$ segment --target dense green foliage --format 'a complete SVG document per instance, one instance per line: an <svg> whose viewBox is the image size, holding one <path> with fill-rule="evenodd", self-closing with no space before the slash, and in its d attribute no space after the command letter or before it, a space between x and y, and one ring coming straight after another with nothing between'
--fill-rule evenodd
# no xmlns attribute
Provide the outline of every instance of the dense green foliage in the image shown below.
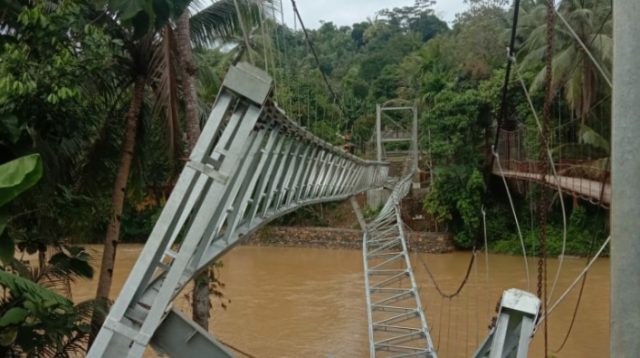
<svg viewBox="0 0 640 358"><path fill-rule="evenodd" d="M91 9L85 3L67 1L52 7L43 2L28 7L16 2L16 9L2 17L13 30L0 34L0 45L4 49L0 55L0 154L2 162L18 156L34 152L40 154L44 171L43 179L35 189L13 204L12 211L24 213L14 222L11 232L15 240L35 249L71 234L84 236L85 230L90 231L97 221L89 217L105 211L100 205L108 194L105 190L108 186L107 162L96 162L98 151L107 161L112 143L117 137L111 133L112 118L119 116L123 108L117 99L125 93L114 85L118 73L113 63L119 54L120 44L110 38L104 28L92 22ZM90 182L81 180L88 171L92 172Z"/></svg>
<svg viewBox="0 0 640 358"><path fill-rule="evenodd" d="M89 256L85 250L79 247L66 247L53 255L46 263L41 261L36 269L28 261L24 262L14 258L14 239L5 232L5 228L9 221L17 217L5 211L5 206L39 181L42 175L42 162L38 154L31 154L0 165L0 285L3 291L0 300L0 352L5 356L13 356L22 355L30 357L51 356L64 357L73 354L86 344L89 331L89 315L97 306L92 302L86 302L76 306L69 300L54 291L63 291L68 294L69 283L76 277L91 278L94 270L89 263Z"/></svg>
<svg viewBox="0 0 640 358"><path fill-rule="evenodd" d="M469 247L482 224L478 215L481 208L485 185L482 172L484 160L485 130L490 122L485 109L486 105L477 90L468 89L457 92L451 89L446 89L434 96L433 105L426 118L430 126L432 139L430 149L435 175L438 179L434 182L425 202L428 212L438 221L452 223L451 229L456 233L456 240L459 245Z"/></svg>
<svg viewBox="0 0 640 358"><path fill-rule="evenodd" d="M42 175L42 163L39 155L35 154L32 155L20 157L0 166L0 259L2 263L8 263L12 260L14 252L14 241L5 231L7 225L12 218L12 215L6 209L7 204L22 193L36 184L40 179Z"/></svg>
<svg viewBox="0 0 640 358"><path fill-rule="evenodd" d="M482 206L488 212L486 225L502 229L490 230L489 241L501 242L492 246L496 251L518 253L520 248L502 182L489 174L490 146L494 139L496 118L500 115L505 62L504 49L507 45L512 11L501 1L470 1L470 10L459 15L452 28L435 17L425 1L414 6L383 10L375 20L339 27L327 22L309 35L320 56L320 68L309 52L302 33L279 27L274 30L271 41L262 41L267 62L271 61L278 84L276 98L288 113L322 137L336 144L342 143L342 131L352 131L357 154L371 157L375 104L390 101L420 101L422 148L428 153L426 166L432 165L435 179L425 201L425 207L435 221L454 233L456 242L461 248L470 248L482 238ZM581 160L592 166L605 166L608 157L609 89L583 53L576 59L576 43L558 23L557 54L554 84L556 93L550 144L555 159ZM544 1L523 1L518 33L516 70L508 84L505 128L524 132L520 151L523 157L537 159L540 147L537 123L517 78L522 76L540 118L542 105L543 55ZM564 1L559 8L573 26L579 29L582 41L589 42L593 52L607 69L610 64L610 5L599 2L579 3ZM576 209L589 219L571 221L567 253L587 254L593 232L599 242L605 238L606 212L588 209L583 214L579 205ZM537 216L538 191L511 186L520 220ZM552 204L549 226L550 254L557 253L555 242L562 241L562 225L558 197ZM321 81L321 72L326 75L339 98L335 102ZM576 92L578 82L594 85L590 93ZM526 236L530 238L532 248L538 231L534 228ZM588 100L589 111L583 115L581 100ZM571 196L564 196L571 217ZM295 212L288 221L297 221ZM589 177L589 172L578 173Z"/></svg>
<svg viewBox="0 0 640 358"><path fill-rule="evenodd" d="M44 265L37 269L16 260L0 269L0 284L3 288L3 295L0 301L0 352L5 356L16 356L39 357L47 356L64 357L74 356L86 346L89 336L91 315L94 310L104 308L91 300L75 305L63 295L69 296L68 286L72 276L91 278L94 272L88 262L89 254L81 248L73 247L56 254Z"/></svg>
<svg viewBox="0 0 640 358"><path fill-rule="evenodd" d="M456 233L458 244L468 248L480 233L479 209L493 193L486 166L495 118L499 111L504 59L511 12L498 1L471 1L469 10L459 15L452 28L434 15L427 0L412 6L382 10L375 19L340 28L329 22L308 33L320 57L320 68L309 51L303 33L275 23L266 11L265 31L251 31L254 60L275 75L277 100L290 116L331 142L341 144L343 131L352 131L357 153L368 157L373 129L375 104L398 99L421 101L423 150L430 151L436 181L425 205L434 218ZM15 237L34 247L59 240L100 241L108 217L110 193L130 92L131 72L141 65L141 41L107 21L96 21L101 14L86 1L64 1L49 9L43 2L28 7L19 2L3 11L3 23L14 30L0 34L2 49L0 68L0 130L3 161L36 151L42 156L45 173L43 183L13 206L26 213L9 229ZM576 59L576 42L559 30L556 85L558 122L553 131L554 154L598 160L608 157L608 90L587 59ZM165 120L158 121L155 100L148 98L143 106L128 197L123 215L123 239L138 241L143 240L168 193L178 163L172 162L183 146L170 137L182 134L183 124L167 126ZM542 2L524 1L522 10L518 49L519 71L531 88L534 104L540 107L541 51ZM590 39L595 54L606 65L610 64L610 23L607 4L563 2L561 8L584 37ZM196 48L201 114L215 97L222 76L236 54L215 49ZM143 1L133 2L120 16L138 33L143 29L154 31L187 4L178 2L156 15ZM508 119L527 128L527 149L533 158L538 148L535 123L515 77L509 87ZM321 80L324 73L338 97L334 99ZM590 93L576 92L581 81L589 81ZM589 27L578 26L590 15ZM37 200L44 195L52 200Z"/></svg>

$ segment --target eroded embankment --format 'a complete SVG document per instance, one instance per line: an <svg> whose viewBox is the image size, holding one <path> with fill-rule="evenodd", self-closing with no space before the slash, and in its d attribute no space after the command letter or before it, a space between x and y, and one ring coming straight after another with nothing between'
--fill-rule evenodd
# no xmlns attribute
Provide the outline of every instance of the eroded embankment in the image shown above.
<svg viewBox="0 0 640 358"><path fill-rule="evenodd" d="M248 245L295 247L347 248L354 249L358 249L362 247L362 232L359 230L344 228L310 227L282 226L271 226L260 230L243 241L243 244ZM430 253L441 253L450 252L455 249L451 235L447 233L417 232L407 232L407 243L409 250Z"/></svg>

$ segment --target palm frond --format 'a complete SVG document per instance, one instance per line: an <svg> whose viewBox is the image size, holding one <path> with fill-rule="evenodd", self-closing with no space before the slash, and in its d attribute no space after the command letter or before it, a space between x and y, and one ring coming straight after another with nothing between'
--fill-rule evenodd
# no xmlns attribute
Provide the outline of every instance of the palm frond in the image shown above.
<svg viewBox="0 0 640 358"><path fill-rule="evenodd" d="M219 0L201 10L193 14L190 19L191 38L195 45L199 47L206 47L227 42L231 42L237 39L241 32L241 28L238 13L235 6L234 0ZM262 24L264 20L263 17L269 18L270 9L275 5L272 0L237 0L242 19L249 32L254 33Z"/></svg>
<svg viewBox="0 0 640 358"><path fill-rule="evenodd" d="M49 302L54 305L58 305L62 308L71 308L71 302L63 296L59 295L28 279L15 275L3 270L0 270L0 285L6 289L8 288L12 296L24 296L34 300L38 300L42 302Z"/></svg>
<svg viewBox="0 0 640 358"><path fill-rule="evenodd" d="M191 16L190 21L190 28L192 40L196 46L205 47L213 45L218 41L228 39L234 35L239 27L237 18L237 14L233 0L219 0L196 13Z"/></svg>
<svg viewBox="0 0 640 358"><path fill-rule="evenodd" d="M580 60L575 54L575 47L568 47L554 57L552 62L553 92L557 91L567 80L572 75L572 71L575 69L576 61ZM544 83L546 69L545 65L536 76L530 87L530 91L533 93L541 89Z"/></svg>
<svg viewBox="0 0 640 358"><path fill-rule="evenodd" d="M152 117L163 117L166 119L167 137L167 145L169 157L172 161L178 150L181 136L179 121L179 101L177 71L177 54L176 43L173 31L169 26L165 26L162 35L161 44L155 48L154 58L156 58L153 78L154 84L155 98L152 109Z"/></svg>
<svg viewBox="0 0 640 358"><path fill-rule="evenodd" d="M610 151L610 145L609 141L600 134L590 127L582 123L579 130L580 141L581 143L593 146L594 147L600 149L608 154Z"/></svg>
<svg viewBox="0 0 640 358"><path fill-rule="evenodd" d="M602 60L608 66L605 66L605 70L609 71L609 66L612 62L613 50L613 40L611 36L607 34L595 34L591 43L590 48L598 58Z"/></svg>

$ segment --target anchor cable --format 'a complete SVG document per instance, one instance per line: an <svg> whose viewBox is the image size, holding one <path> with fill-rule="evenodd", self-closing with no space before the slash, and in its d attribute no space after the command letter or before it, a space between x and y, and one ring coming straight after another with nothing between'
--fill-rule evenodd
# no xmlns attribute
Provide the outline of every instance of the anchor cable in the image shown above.
<svg viewBox="0 0 640 358"><path fill-rule="evenodd" d="M244 355L250 358L257 358L257 357L232 345L225 341L219 338L216 338L219 342L235 351Z"/></svg>
<svg viewBox="0 0 640 358"><path fill-rule="evenodd" d="M569 286L560 296L544 313L540 318L536 324L536 330L551 314L555 309L567 296L573 289L584 275L588 272L595 262L600 256L611 240L611 236L609 236L602 245L598 251L591 259L588 264L577 276L574 280Z"/></svg>
<svg viewBox="0 0 640 358"><path fill-rule="evenodd" d="M549 295L549 300L552 299L563 265L566 248L567 236L567 219L566 210L562 188L560 184L560 178L557 171L557 167L552 154L548 140L544 136L542 136L542 140L544 140L548 159L552 173L558 192L561 209L563 226L562 247L558 265L555 276ZM543 135L543 131L542 125L538 116L526 85L517 65L515 55L512 59L516 69L516 74L520 83L530 108L532 114L535 120L539 133Z"/></svg>
<svg viewBox="0 0 640 358"><path fill-rule="evenodd" d="M553 100L553 86L552 82L553 74L552 68L553 58L553 40L556 10L555 9L555 0L547 0L546 48L545 58L546 62L545 75L545 91L543 111L542 135L540 137L540 150L539 157L542 162L542 178L544 184L548 170L548 164L545 159L547 154L544 148L546 140L549 136L549 123L551 115L551 108ZM547 205L547 193L546 188L542 185L540 189L539 212L539 230L540 252L538 263L538 282L537 295L542 300L543 312L547 312L548 307L547 296L547 258L546 245ZM548 322L544 321L544 356L548 357Z"/></svg>

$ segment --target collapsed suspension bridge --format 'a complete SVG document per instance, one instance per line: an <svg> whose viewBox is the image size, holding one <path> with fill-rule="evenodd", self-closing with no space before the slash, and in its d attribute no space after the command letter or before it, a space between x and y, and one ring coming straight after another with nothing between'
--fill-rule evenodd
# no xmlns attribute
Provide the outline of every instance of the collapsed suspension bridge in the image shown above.
<svg viewBox="0 0 640 358"><path fill-rule="evenodd" d="M358 215L364 230L364 260L371 357L437 357L409 258L399 209L400 201L410 190L412 177L417 169L417 125L415 109L410 160L402 178L389 178L388 164L378 161L366 161L324 142L290 120L272 100L272 79L264 71L242 63L230 69L200 137L138 260L89 351L88 357L141 357L148 345L172 357L229 357L233 355L225 346L170 304L195 276L248 235L272 220L306 205L346 199L364 191L392 186L392 192L378 217L368 224ZM481 357L524 357L540 306L537 297L522 291L509 290L503 296L497 322L474 356Z"/></svg>
<svg viewBox="0 0 640 358"><path fill-rule="evenodd" d="M390 178L388 164L379 161L365 161L319 139L290 120L272 99L272 80L265 72L241 63L229 71L201 136L139 258L89 352L89 357L141 357L148 345L172 357L228 357L232 355L223 344L171 306L172 301L193 277L255 230L276 218L307 205L351 198L361 192L387 187L393 189L380 214L369 224L365 223L354 200L354 207L364 232L363 251L371 357L437 357L425 314L430 310L421 300L407 251L402 220L399 214L400 199L410 191L417 155L413 156L402 178ZM615 243L611 248L611 357L635 357L640 349L637 333L640 322L638 306L640 270L638 244L640 191L635 183L640 173L640 163L637 159L637 140L640 130L637 119L640 104L638 86L640 75L636 62L640 52L639 41L634 37L639 31L640 4L633 0L619 0L614 7L613 81L609 81L602 68L597 67L613 88L611 171L607 164L596 166L600 171L584 170L585 163L558 162L557 169L549 153L553 176L548 175L545 165L511 156L510 142L500 149L497 136L493 156L499 157L492 172L504 178L535 182L611 207L611 235L559 299L540 314L540 299L529 293L513 289L505 291L501 299L495 323L472 357L526 357L532 334L584 275L609 242ZM547 15L556 13L588 54L589 50L549 1ZM516 24L514 20L509 56L513 59ZM549 29L548 48L552 48L552 33ZM516 21L519 1L515 1L514 17Z"/></svg>

